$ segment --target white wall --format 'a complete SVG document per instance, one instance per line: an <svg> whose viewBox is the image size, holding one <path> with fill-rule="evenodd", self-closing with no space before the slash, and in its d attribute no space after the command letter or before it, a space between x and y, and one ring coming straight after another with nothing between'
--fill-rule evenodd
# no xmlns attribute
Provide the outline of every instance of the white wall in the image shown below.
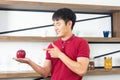
<svg viewBox="0 0 120 80"><path fill-rule="evenodd" d="M115 6L120 6L120 1L118 0L73 0L75 1L71 0L67 1L63 0L43 0L45 1L41 0L13 0L16 1L29 1L42 2L51 2L62 3L66 3L79 4L88 4L101 5Z"/></svg>
<svg viewBox="0 0 120 80"><path fill-rule="evenodd" d="M28 28L42 26L47 25L51 25L53 23L51 17L52 19L52 16L53 12L38 12L28 11L30 12L26 11L7 11L1 10L0 13L0 20L1 28L0 32L15 30ZM106 17L108 18L104 18L87 21L81 22L76 22L75 26L73 30L74 33L76 33L76 31L79 31L79 36L90 37L103 37L103 32L104 30L108 30L111 31L111 17ZM7 34L0 34L2 35L6 35L9 36L7 35L15 36L13 35L20 36L56 36L56 34L54 30L54 28L52 25L51 27L35 29L31 30L24 31L11 33ZM89 14L85 13L87 14L76 13L77 19L77 21L80 20L88 19L93 18L105 16L107 16L106 14L102 15L104 14ZM111 37L111 34L108 36Z"/></svg>
<svg viewBox="0 0 120 80"><path fill-rule="evenodd" d="M47 45L51 42L42 43L44 42L0 42L0 49L2 57L1 55L0 58L0 71L19 71L32 70L31 67L27 66L29 65L19 63L12 59L12 58L17 56L16 55L17 50L24 49L26 52L26 57L29 58L38 64L42 66L44 62L45 58L45 51L42 50L47 47Z"/></svg>

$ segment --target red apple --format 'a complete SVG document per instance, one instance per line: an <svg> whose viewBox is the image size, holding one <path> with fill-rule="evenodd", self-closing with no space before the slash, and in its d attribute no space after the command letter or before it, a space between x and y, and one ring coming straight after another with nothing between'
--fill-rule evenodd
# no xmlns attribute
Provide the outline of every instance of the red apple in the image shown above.
<svg viewBox="0 0 120 80"><path fill-rule="evenodd" d="M21 50L23 49L19 50L18 50L16 54L17 58L25 58L26 54L25 50Z"/></svg>

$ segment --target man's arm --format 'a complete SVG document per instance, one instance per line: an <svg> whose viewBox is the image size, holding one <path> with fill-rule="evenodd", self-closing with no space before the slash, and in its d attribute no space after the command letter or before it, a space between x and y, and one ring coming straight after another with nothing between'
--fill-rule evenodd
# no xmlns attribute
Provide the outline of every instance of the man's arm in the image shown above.
<svg viewBox="0 0 120 80"><path fill-rule="evenodd" d="M28 63L35 71L44 77L48 77L50 75L51 67L51 61L49 60L45 60L44 66L42 67L31 61Z"/></svg>
<svg viewBox="0 0 120 80"><path fill-rule="evenodd" d="M28 64L29 65L38 73L43 77L46 77L50 75L51 67L51 61L50 60L46 60L43 67L39 65L27 58L12 58L19 62Z"/></svg>
<svg viewBox="0 0 120 80"><path fill-rule="evenodd" d="M59 58L70 70L79 75L82 76L86 73L88 67L89 61L89 59L84 57L81 57L77 58L77 61L74 61L72 60L63 53L62 52L59 56Z"/></svg>
<svg viewBox="0 0 120 80"><path fill-rule="evenodd" d="M54 58L59 58L70 70L81 76L82 76L86 73L89 62L89 59L85 57L79 57L78 56L77 61L75 61L69 58L69 57L59 50L59 49L56 45L52 44L53 48L44 49L47 50L51 57Z"/></svg>

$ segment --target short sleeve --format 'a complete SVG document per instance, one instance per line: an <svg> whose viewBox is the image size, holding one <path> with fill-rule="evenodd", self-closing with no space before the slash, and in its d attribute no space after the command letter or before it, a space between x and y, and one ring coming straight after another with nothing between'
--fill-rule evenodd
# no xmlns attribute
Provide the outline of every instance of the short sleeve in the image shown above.
<svg viewBox="0 0 120 80"><path fill-rule="evenodd" d="M85 57L89 58L90 54L90 50L89 45L87 41L83 39L84 40L80 41L79 48L78 49L78 53L77 57Z"/></svg>

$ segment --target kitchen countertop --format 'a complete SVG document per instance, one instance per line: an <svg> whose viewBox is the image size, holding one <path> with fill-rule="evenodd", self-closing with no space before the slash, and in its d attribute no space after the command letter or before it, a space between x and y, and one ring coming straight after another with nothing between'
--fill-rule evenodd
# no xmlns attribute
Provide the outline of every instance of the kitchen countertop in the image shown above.
<svg viewBox="0 0 120 80"><path fill-rule="evenodd" d="M34 78L43 77L34 71L6 71L4 72L0 72L0 78ZM87 71L87 74L85 75L104 75L108 74L106 75L115 74L120 74L120 68L113 68L112 70L106 71L103 69L98 69Z"/></svg>

